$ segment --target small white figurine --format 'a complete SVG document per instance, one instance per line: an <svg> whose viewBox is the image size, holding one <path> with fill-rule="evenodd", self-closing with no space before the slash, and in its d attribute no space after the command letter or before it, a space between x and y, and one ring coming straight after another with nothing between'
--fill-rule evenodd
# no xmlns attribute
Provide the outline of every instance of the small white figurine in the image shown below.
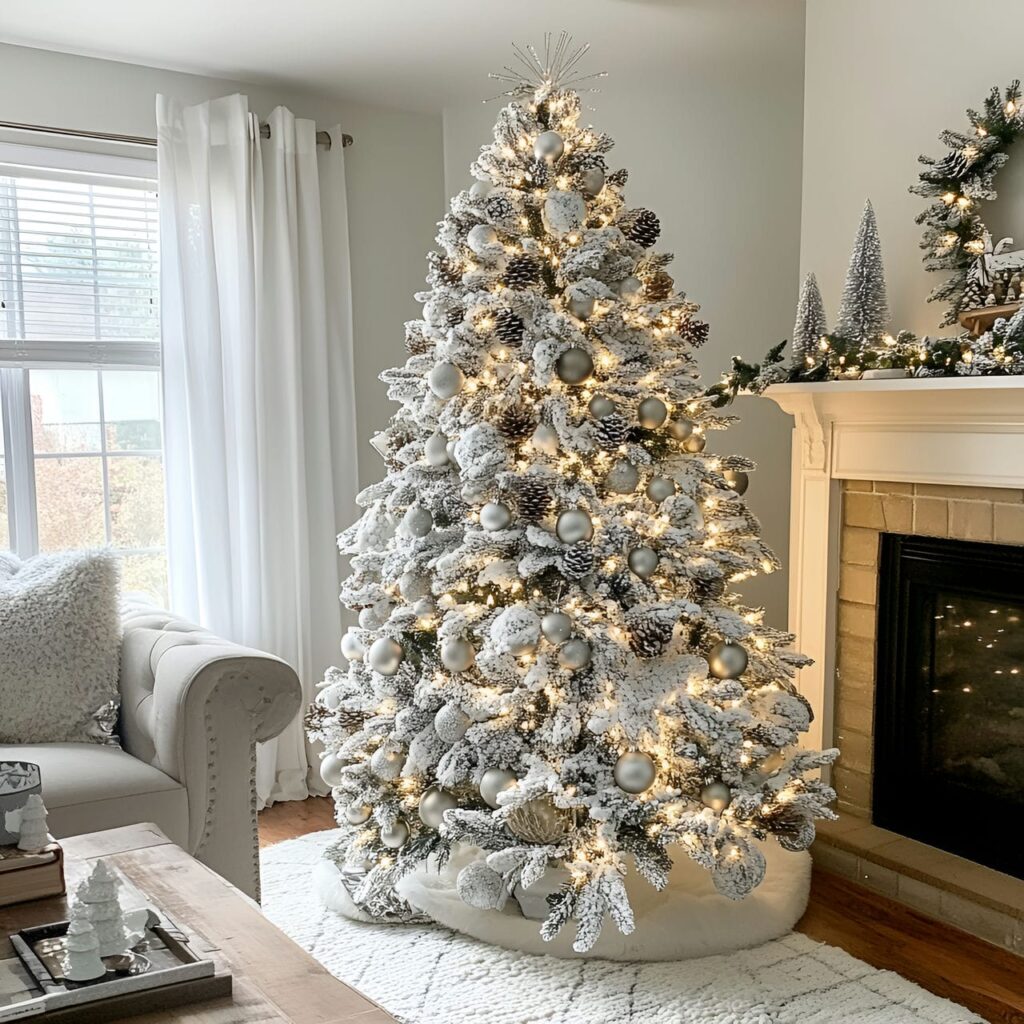
<svg viewBox="0 0 1024 1024"><path fill-rule="evenodd" d="M86 907L75 907L73 911L67 934L66 952L63 963L64 977L70 981L83 982L94 980L101 977L106 973L106 969L100 958L99 941L92 925L86 916Z"/></svg>
<svg viewBox="0 0 1024 1024"><path fill-rule="evenodd" d="M49 844L49 838L47 826L47 811L40 795L36 794L30 794L20 813L18 850L29 853L39 853Z"/></svg>
<svg viewBox="0 0 1024 1024"><path fill-rule="evenodd" d="M106 957L128 953L129 943L117 891L121 884L119 879L103 860L98 860L88 879L82 882L77 891L77 901L95 930L99 945L100 955Z"/></svg>

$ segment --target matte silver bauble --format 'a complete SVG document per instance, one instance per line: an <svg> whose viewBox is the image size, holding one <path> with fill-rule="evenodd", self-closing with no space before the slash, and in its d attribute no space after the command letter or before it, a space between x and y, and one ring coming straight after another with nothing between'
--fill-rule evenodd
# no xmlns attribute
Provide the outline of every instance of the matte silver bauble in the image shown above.
<svg viewBox="0 0 1024 1024"><path fill-rule="evenodd" d="M420 798L418 806L419 816L422 822L433 829L439 827L443 822L444 813L448 810L454 809L458 806L458 802L452 794L442 788L434 786L427 789Z"/></svg>
<svg viewBox="0 0 1024 1024"><path fill-rule="evenodd" d="M494 227L488 224L477 224L470 229L467 235L467 243L470 249L479 255L485 253L492 246L498 242L498 236Z"/></svg>
<svg viewBox="0 0 1024 1024"><path fill-rule="evenodd" d="M481 797L488 806L495 809L499 807L498 794L512 788L518 784L518 779L515 774L508 770L499 768L490 768L485 771L481 779L479 789Z"/></svg>
<svg viewBox="0 0 1024 1024"><path fill-rule="evenodd" d="M656 551L646 546L640 546L630 551L627 560L629 567L633 573L642 579L648 579L656 570L659 563L659 557Z"/></svg>
<svg viewBox="0 0 1024 1024"><path fill-rule="evenodd" d="M694 424L686 418L677 418L669 421L666 426L666 430L670 437L678 441L685 441L692 433Z"/></svg>
<svg viewBox="0 0 1024 1024"><path fill-rule="evenodd" d="M412 604L431 594L431 582L428 576L413 570L408 570L399 577L398 584L399 592L403 599Z"/></svg>
<svg viewBox="0 0 1024 1024"><path fill-rule="evenodd" d="M568 299L567 306L569 312L578 319L587 319L593 314L596 303L596 298L592 296L574 296Z"/></svg>
<svg viewBox="0 0 1024 1024"><path fill-rule="evenodd" d="M631 751L621 755L617 760L614 769L614 779L617 786L627 793L638 794L650 788L656 778L656 770L655 765L651 757L642 751Z"/></svg>
<svg viewBox="0 0 1024 1024"><path fill-rule="evenodd" d="M501 910L507 901L507 894L503 876L489 867L484 861L472 861L459 871L455 885L456 891L461 900L467 905L483 911Z"/></svg>
<svg viewBox="0 0 1024 1024"><path fill-rule="evenodd" d="M736 494L742 496L747 490L749 483L749 478L747 473L742 471L725 469L722 473L728 487L733 490Z"/></svg>
<svg viewBox="0 0 1024 1024"><path fill-rule="evenodd" d="M653 396L643 400L638 406L638 419L640 426L649 429L655 429L661 426L666 420L668 413L667 405L660 399Z"/></svg>
<svg viewBox="0 0 1024 1024"><path fill-rule="evenodd" d="M748 656L746 651L740 644L724 641L718 643L711 649L708 660L711 674L720 679L735 679L740 677L746 669L748 664Z"/></svg>
<svg viewBox="0 0 1024 1024"><path fill-rule="evenodd" d="M498 531L506 529L512 521L511 511L505 504L498 502L487 502L480 511L479 520L482 527L489 531Z"/></svg>
<svg viewBox="0 0 1024 1024"><path fill-rule="evenodd" d="M348 631L343 635L340 646L341 652L346 659L350 661L358 661L363 660L365 653L365 647L353 631Z"/></svg>
<svg viewBox="0 0 1024 1024"><path fill-rule="evenodd" d="M571 810L557 807L549 797L541 797L529 801L513 809L505 820L505 824L512 833L526 842L538 844L550 844L558 842L570 833L574 825L574 816Z"/></svg>
<svg viewBox="0 0 1024 1024"><path fill-rule="evenodd" d="M558 662L561 667L576 671L586 667L591 661L592 652L589 643L581 638L568 639L558 650Z"/></svg>
<svg viewBox="0 0 1024 1024"><path fill-rule="evenodd" d="M590 196L597 196L603 189L605 182L605 172L599 167L590 167L583 170L580 175L580 180L583 191Z"/></svg>
<svg viewBox="0 0 1024 1024"><path fill-rule="evenodd" d="M358 622L360 627L367 630L375 630L380 628L387 619L387 615L379 612L377 608L370 606L360 610L358 617Z"/></svg>
<svg viewBox="0 0 1024 1024"><path fill-rule="evenodd" d="M589 402L588 409L591 415L598 420L603 419L617 411L617 406L613 401L602 395L595 395Z"/></svg>
<svg viewBox="0 0 1024 1024"><path fill-rule="evenodd" d="M429 465L436 467L443 467L450 463L448 452L448 439L442 432L436 432L427 439L425 446L425 456Z"/></svg>
<svg viewBox="0 0 1024 1024"><path fill-rule="evenodd" d="M572 544L582 541L589 541L593 536L593 525L590 515L583 509L568 509L559 514L556 524L556 534L559 540L567 544Z"/></svg>
<svg viewBox="0 0 1024 1024"><path fill-rule="evenodd" d="M337 686L332 686L321 691L318 697L318 702L324 707L332 711L337 710L341 703L343 692L341 687Z"/></svg>
<svg viewBox="0 0 1024 1024"><path fill-rule="evenodd" d="M453 702L449 702L441 707L434 716L434 728L439 738L445 742L451 744L463 738L472 721L459 705Z"/></svg>
<svg viewBox="0 0 1024 1024"><path fill-rule="evenodd" d="M572 629L572 620L570 616L562 612L551 612L542 617L541 630L545 638L553 644L560 644L570 637Z"/></svg>
<svg viewBox="0 0 1024 1024"><path fill-rule="evenodd" d="M534 155L536 159L552 162L560 158L564 150L564 142L562 137L557 131L549 130L539 134L534 143Z"/></svg>
<svg viewBox="0 0 1024 1024"><path fill-rule="evenodd" d="M700 796L704 805L719 813L725 810L730 805L732 798L731 788L722 782L714 782L704 786L701 791Z"/></svg>
<svg viewBox="0 0 1024 1024"><path fill-rule="evenodd" d="M405 762L406 756L405 752L400 748L380 747L371 755L370 762L371 770L381 779L387 781L396 779L400 775Z"/></svg>
<svg viewBox="0 0 1024 1024"><path fill-rule="evenodd" d="M643 296L643 284L637 277L629 276L619 282L616 289L621 299L629 305L635 305L640 302Z"/></svg>
<svg viewBox="0 0 1024 1024"><path fill-rule="evenodd" d="M702 434L693 433L683 441L683 447L684 451L693 454L702 452L706 446L706 437Z"/></svg>
<svg viewBox="0 0 1024 1024"><path fill-rule="evenodd" d="M547 455L555 455L559 452L560 441L557 431L547 423L539 423L533 433L529 442L535 449Z"/></svg>
<svg viewBox="0 0 1024 1024"><path fill-rule="evenodd" d="M441 660L444 667L453 672L462 672L471 667L475 659L475 649L470 642L462 638L454 638L445 641L441 648Z"/></svg>
<svg viewBox="0 0 1024 1024"><path fill-rule="evenodd" d="M391 676L396 673L405 655L400 644L390 637L380 637L371 644L368 654L368 661L371 668L382 675Z"/></svg>
<svg viewBox="0 0 1024 1024"><path fill-rule="evenodd" d="M585 350L577 347L572 347L563 352L559 357L556 364L556 372L560 380L571 385L580 385L592 375L594 367L591 357Z"/></svg>
<svg viewBox="0 0 1024 1024"><path fill-rule="evenodd" d="M413 611L416 616L420 618L429 618L437 613L437 605L432 595L428 595L416 601L413 605Z"/></svg>
<svg viewBox="0 0 1024 1024"><path fill-rule="evenodd" d="M415 537L421 538L429 534L433 527L433 518L431 512L422 505L414 505L409 508L404 517L403 522L408 533Z"/></svg>
<svg viewBox="0 0 1024 1024"><path fill-rule="evenodd" d="M354 803L347 806L345 812L346 820L353 825L357 825L365 823L370 817L372 813L372 809L368 804L362 803Z"/></svg>
<svg viewBox="0 0 1024 1024"><path fill-rule="evenodd" d="M458 468L458 463L455 454L455 447L458 439L449 439L446 445L446 452L449 462Z"/></svg>
<svg viewBox="0 0 1024 1024"><path fill-rule="evenodd" d="M475 199L483 199L489 194L492 188L492 184L487 181L478 180L473 183L469 190L471 197Z"/></svg>
<svg viewBox="0 0 1024 1024"><path fill-rule="evenodd" d="M638 469L628 459L618 459L611 467L605 479L605 486L609 492L617 494L632 494L636 489L640 479Z"/></svg>
<svg viewBox="0 0 1024 1024"><path fill-rule="evenodd" d="M319 768L320 774L325 784L334 787L340 785L343 779L343 770L346 763L335 754L327 754L321 760Z"/></svg>
<svg viewBox="0 0 1024 1024"><path fill-rule="evenodd" d="M443 400L450 399L460 392L464 383L464 376L460 368L448 362L442 362L435 365L431 370L428 376L428 384L434 395Z"/></svg>
<svg viewBox="0 0 1024 1024"><path fill-rule="evenodd" d="M403 819L399 818L394 821L391 825L384 827L380 830L380 840L383 845L390 849L398 849L405 845L409 838L410 833L408 825Z"/></svg>
<svg viewBox="0 0 1024 1024"><path fill-rule="evenodd" d="M674 481L670 478L659 476L655 476L649 481L646 491L648 498L656 503L660 503L675 493L676 486Z"/></svg>

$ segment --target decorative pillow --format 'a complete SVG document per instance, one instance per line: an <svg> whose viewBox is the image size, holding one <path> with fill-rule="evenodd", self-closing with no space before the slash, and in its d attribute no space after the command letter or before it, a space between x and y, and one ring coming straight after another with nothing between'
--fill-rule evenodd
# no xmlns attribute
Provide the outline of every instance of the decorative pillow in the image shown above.
<svg viewBox="0 0 1024 1024"><path fill-rule="evenodd" d="M121 628L118 607L118 558L107 551L82 551L39 555L22 561L12 554L0 552L0 743L75 742L113 743L119 700L118 688Z"/></svg>

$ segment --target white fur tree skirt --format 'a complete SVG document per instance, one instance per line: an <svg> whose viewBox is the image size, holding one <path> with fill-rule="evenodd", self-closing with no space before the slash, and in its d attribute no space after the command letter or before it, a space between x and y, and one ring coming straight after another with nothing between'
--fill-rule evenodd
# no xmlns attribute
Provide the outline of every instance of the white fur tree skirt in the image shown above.
<svg viewBox="0 0 1024 1024"><path fill-rule="evenodd" d="M323 907L310 880L334 832L322 832L274 846L262 852L262 899L265 914L336 976L375 1000L405 1024L705 1024L981 1024L983 1020L964 1008L937 997L893 973L879 971L839 950L795 933L739 952L677 962L634 963L592 959L559 959L502 949L436 926L386 926L358 923Z"/></svg>

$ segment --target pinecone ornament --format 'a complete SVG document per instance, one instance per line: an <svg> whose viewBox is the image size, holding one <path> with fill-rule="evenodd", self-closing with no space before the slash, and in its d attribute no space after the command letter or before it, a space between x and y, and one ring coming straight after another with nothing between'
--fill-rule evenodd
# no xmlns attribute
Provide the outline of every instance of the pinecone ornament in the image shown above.
<svg viewBox="0 0 1024 1024"><path fill-rule="evenodd" d="M447 327L452 328L456 327L462 323L465 317L465 309L460 306L454 306L449 309L445 316L445 322Z"/></svg>
<svg viewBox="0 0 1024 1024"><path fill-rule="evenodd" d="M634 653L640 658L652 658L661 654L672 636L674 624L649 615L641 614L631 618L628 624L629 630L629 644Z"/></svg>
<svg viewBox="0 0 1024 1024"><path fill-rule="evenodd" d="M548 183L551 176L551 168L545 160L541 159L536 159L531 164L528 171L528 179L534 188L544 188Z"/></svg>
<svg viewBox="0 0 1024 1024"><path fill-rule="evenodd" d="M594 553L591 545L585 541L579 541L567 549L563 555L563 570L567 578L577 580L582 579L591 573L594 567Z"/></svg>
<svg viewBox="0 0 1024 1024"><path fill-rule="evenodd" d="M628 440L631 429L629 422L620 414L613 413L596 422L595 436L599 446L609 452L617 449Z"/></svg>
<svg viewBox="0 0 1024 1024"><path fill-rule="evenodd" d="M511 202L506 196L500 195L496 195L488 198L484 207L487 217L493 222L507 222L514 216L514 208Z"/></svg>
<svg viewBox="0 0 1024 1024"><path fill-rule="evenodd" d="M538 522L546 516L550 509L552 502L551 495L546 484L537 477L521 477L517 482L515 489L517 510L520 518L527 522Z"/></svg>
<svg viewBox="0 0 1024 1024"><path fill-rule="evenodd" d="M494 333L505 344L514 346L521 343L524 331L524 321L509 308L498 309L495 315L495 324Z"/></svg>
<svg viewBox="0 0 1024 1024"><path fill-rule="evenodd" d="M431 350L433 343L430 339L425 336L422 323L413 321L406 325L405 340L405 345L410 354L415 355L423 354Z"/></svg>
<svg viewBox="0 0 1024 1024"><path fill-rule="evenodd" d="M761 821L768 830L774 834L783 848L793 852L797 852L808 849L815 837L816 831L813 821L804 813L798 809L789 805L782 805L761 814Z"/></svg>
<svg viewBox="0 0 1024 1024"><path fill-rule="evenodd" d="M540 273L539 261L529 253L510 257L506 264L505 279L507 286L514 289L521 289L536 283L539 279Z"/></svg>
<svg viewBox="0 0 1024 1024"><path fill-rule="evenodd" d="M706 342L709 334L709 326L706 322L696 319L691 318L680 327L678 332L682 338L694 347L700 347Z"/></svg>
<svg viewBox="0 0 1024 1024"><path fill-rule="evenodd" d="M621 168L606 176L606 185L611 185L618 188L624 187L628 179L628 170Z"/></svg>
<svg viewBox="0 0 1024 1024"><path fill-rule="evenodd" d="M631 212L628 219L628 225L622 230L628 239L646 248L652 246L657 240L660 235L660 222L657 216L648 209L641 208Z"/></svg>
<svg viewBox="0 0 1024 1024"><path fill-rule="evenodd" d="M449 258L433 251L427 258L431 273L439 284L453 286L460 283L462 275L461 271Z"/></svg>
<svg viewBox="0 0 1024 1024"><path fill-rule="evenodd" d="M674 288L674 280L668 273L662 270L657 270L644 281L644 295L650 302L662 302L669 298Z"/></svg>
<svg viewBox="0 0 1024 1024"><path fill-rule="evenodd" d="M335 721L350 733L355 732L362 728L368 716L364 712L342 708L334 712Z"/></svg>
<svg viewBox="0 0 1024 1024"><path fill-rule="evenodd" d="M503 409L497 418L497 426L502 433L511 438L522 438L531 435L536 426L536 416L524 403L514 402Z"/></svg>

